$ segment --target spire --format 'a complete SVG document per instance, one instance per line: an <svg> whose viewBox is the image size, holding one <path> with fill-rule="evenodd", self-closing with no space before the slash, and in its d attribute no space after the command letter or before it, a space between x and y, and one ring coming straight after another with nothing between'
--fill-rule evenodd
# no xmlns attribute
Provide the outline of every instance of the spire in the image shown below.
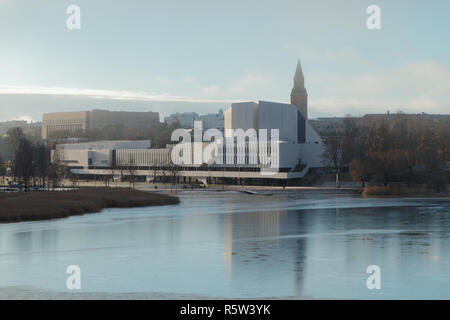
<svg viewBox="0 0 450 320"><path fill-rule="evenodd" d="M296 72L294 78L294 82L295 84L299 82L304 82L304 77L300 61L300 59L299 58L297 65Z"/></svg>
<svg viewBox="0 0 450 320"><path fill-rule="evenodd" d="M308 95L305 86L305 81L304 76L301 65L300 60L298 60L297 66L294 78L294 84L293 88L291 92L291 104L297 107L306 120L307 118L307 99Z"/></svg>

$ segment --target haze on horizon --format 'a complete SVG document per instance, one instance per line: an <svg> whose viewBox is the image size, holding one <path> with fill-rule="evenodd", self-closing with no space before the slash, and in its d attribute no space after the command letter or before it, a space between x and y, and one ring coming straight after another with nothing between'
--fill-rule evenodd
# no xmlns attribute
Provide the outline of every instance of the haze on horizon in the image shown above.
<svg viewBox="0 0 450 320"><path fill-rule="evenodd" d="M391 111L417 112L448 114L450 109L450 43L446 41L450 27L450 3L445 0L437 0L430 4L425 1L349 0L340 2L320 0L315 2L294 0L270 1L217 1L195 0L187 2L129 0L126 4L108 1L0 0L0 121L17 119L40 120L43 112L101 109L138 111L159 111L162 117L173 112L193 111L202 114L227 108L232 101L265 100L288 103L297 59L301 59L308 91L310 117L353 115ZM67 30L67 7L73 3L81 7L81 30ZM374 3L381 8L381 30L368 30L366 8Z"/></svg>

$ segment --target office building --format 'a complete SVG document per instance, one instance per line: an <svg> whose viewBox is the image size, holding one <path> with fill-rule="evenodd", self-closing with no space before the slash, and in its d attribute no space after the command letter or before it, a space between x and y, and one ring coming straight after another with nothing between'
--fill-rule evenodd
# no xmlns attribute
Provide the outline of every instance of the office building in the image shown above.
<svg viewBox="0 0 450 320"><path fill-rule="evenodd" d="M107 127L116 127L144 129L149 127L153 124L159 122L159 112L128 112L118 111L120 112L101 110L91 110L93 111L72 112L50 113L43 115L42 128L42 139L61 138L68 138L79 137L90 131L103 129Z"/></svg>

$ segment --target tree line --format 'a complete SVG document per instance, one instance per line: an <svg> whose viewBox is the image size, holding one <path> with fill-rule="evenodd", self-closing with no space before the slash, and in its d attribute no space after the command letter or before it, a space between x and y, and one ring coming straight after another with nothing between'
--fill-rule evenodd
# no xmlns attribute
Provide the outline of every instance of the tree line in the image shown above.
<svg viewBox="0 0 450 320"><path fill-rule="evenodd" d="M12 160L7 163L0 159L0 175L4 183L5 177L8 173L7 169L10 169L9 173L12 181L18 184L27 191L30 187L47 188L54 188L59 185L64 176L64 168L57 162L51 162L51 148L39 140L33 140L25 134L21 128L17 127L8 130L5 141L12 156Z"/></svg>
<svg viewBox="0 0 450 320"><path fill-rule="evenodd" d="M349 171L353 181L361 182L363 186L367 183L387 186L391 184L406 184L410 186L414 184L426 184L434 187L439 190L444 189L449 181L448 164L450 160L450 118L443 118L435 119L421 115L409 115L401 113L386 115L380 118L364 117L358 120L351 118L345 119L343 125L323 135L325 146L325 151L323 155L324 164L337 173Z"/></svg>

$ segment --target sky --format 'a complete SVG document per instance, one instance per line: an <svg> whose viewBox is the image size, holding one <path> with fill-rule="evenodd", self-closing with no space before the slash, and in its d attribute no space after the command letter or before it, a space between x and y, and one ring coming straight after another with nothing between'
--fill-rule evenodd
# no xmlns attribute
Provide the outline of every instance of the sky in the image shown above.
<svg viewBox="0 0 450 320"><path fill-rule="evenodd" d="M344 0L340 1L266 0L184 0L123 0L0 0L0 121L17 119L40 120L43 113L97 108L132 111L159 111L162 117L174 112L194 111L201 114L217 112L219 108L226 109L232 102L264 100L289 103L297 59L301 59L309 100L309 117L356 115L402 111L450 114L450 17L450 0L421 1L413 0ZM369 5L378 5L381 11L381 30L369 30L365 24L369 16L365 11ZM70 5L78 5L81 11L81 29L69 30L66 25L69 15L65 12Z"/></svg>

